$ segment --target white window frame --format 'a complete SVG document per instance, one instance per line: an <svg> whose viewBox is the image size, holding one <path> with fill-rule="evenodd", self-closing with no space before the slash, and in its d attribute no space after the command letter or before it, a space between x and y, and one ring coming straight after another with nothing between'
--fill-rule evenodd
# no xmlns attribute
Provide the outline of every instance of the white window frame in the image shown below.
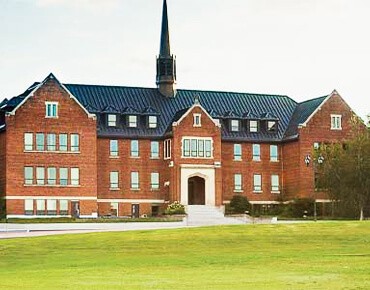
<svg viewBox="0 0 370 290"><path fill-rule="evenodd" d="M44 186L45 184L45 167L36 167L36 183L37 185L41 185Z"/></svg>
<svg viewBox="0 0 370 290"><path fill-rule="evenodd" d="M109 143L110 157L115 157L115 158L119 157L119 144L118 140L114 139L111 139ZM113 144L115 143L116 145L116 151L112 150Z"/></svg>
<svg viewBox="0 0 370 290"><path fill-rule="evenodd" d="M110 203L111 213L113 212L111 211L116 211L116 215L111 215L114 217L119 217L119 203L117 202L112 202Z"/></svg>
<svg viewBox="0 0 370 290"><path fill-rule="evenodd" d="M68 168L62 167L63 168L59 168L59 184L62 186L68 186ZM67 182L65 183L67 184L63 184L62 180ZM61 178L64 177L64 174L66 178Z"/></svg>
<svg viewBox="0 0 370 290"><path fill-rule="evenodd" d="M262 175L260 174L254 174L253 177L253 192L258 193L262 193Z"/></svg>
<svg viewBox="0 0 370 290"><path fill-rule="evenodd" d="M68 134L66 133L60 133L59 136L59 151L63 152L67 152L68 150ZM63 144L60 142L64 139L61 137L65 137L65 141L67 141Z"/></svg>
<svg viewBox="0 0 370 290"><path fill-rule="evenodd" d="M33 171L34 171L33 167L29 167L27 166L25 167L24 168L24 184L27 185L33 185L33 176L34 178ZM29 170L30 176L30 178L27 178L27 174Z"/></svg>
<svg viewBox="0 0 370 290"><path fill-rule="evenodd" d="M201 116L203 115L199 114L193 114L193 121L194 119L193 127L201 127Z"/></svg>
<svg viewBox="0 0 370 290"><path fill-rule="evenodd" d="M108 114L107 119L108 128L109 127L117 127L117 115L115 114Z"/></svg>
<svg viewBox="0 0 370 290"><path fill-rule="evenodd" d="M164 160L168 160L171 159L171 139L168 139L164 141L164 149L163 147L164 153Z"/></svg>
<svg viewBox="0 0 370 290"><path fill-rule="evenodd" d="M256 120L250 120L249 123L249 132L252 133L258 133L259 129L258 131L258 121ZM252 125L253 123L253 127Z"/></svg>
<svg viewBox="0 0 370 290"><path fill-rule="evenodd" d="M24 211L25 209L25 215L29 215L27 216L33 215L34 209L34 200L30 199L26 199L25 202L25 206Z"/></svg>
<svg viewBox="0 0 370 290"><path fill-rule="evenodd" d="M160 176L159 172L152 172L151 175L151 189L154 190L158 190L160 187Z"/></svg>
<svg viewBox="0 0 370 290"><path fill-rule="evenodd" d="M214 154L213 153L214 149L213 142L213 138L207 137L196 137L193 136L189 137L182 137L181 148L181 158L191 159L189 158L198 159L213 159ZM199 140L204 141L204 157L200 157L199 154L200 150L199 149ZM189 156L185 156L184 153L184 144L185 140L189 140ZM192 140L196 140L196 151L192 150ZM207 144L209 144L209 142L211 147L210 150L210 156L206 156L209 152L208 150L207 152ZM196 152L196 157L193 153Z"/></svg>
<svg viewBox="0 0 370 290"><path fill-rule="evenodd" d="M131 140L130 145L130 157L133 158L140 158L140 144L139 140ZM133 146L134 142L137 142L137 150L133 151Z"/></svg>
<svg viewBox="0 0 370 290"><path fill-rule="evenodd" d="M231 119L230 124L230 131L233 132L239 132L240 130L240 120L235 119Z"/></svg>
<svg viewBox="0 0 370 290"><path fill-rule="evenodd" d="M36 212L38 216L40 215L44 216L45 214L45 200L43 199L39 200L36 200ZM43 214L39 214L40 210L42 213Z"/></svg>
<svg viewBox="0 0 370 290"><path fill-rule="evenodd" d="M271 175L271 192L274 193L280 193L280 192L279 175L275 174Z"/></svg>
<svg viewBox="0 0 370 290"><path fill-rule="evenodd" d="M80 137L78 133L72 133L70 137L71 147L71 149L70 147L71 152L80 152L80 140L79 136ZM77 141L75 144L74 141L75 141L77 140Z"/></svg>
<svg viewBox="0 0 370 290"><path fill-rule="evenodd" d="M252 157L253 161L261 161L261 145L259 144L253 144L252 147ZM258 145L259 151L259 155L255 155L254 149L257 148Z"/></svg>
<svg viewBox="0 0 370 290"><path fill-rule="evenodd" d="M49 118L54 119L58 118L58 113L59 109L58 106L58 102L52 102L46 101L48 102L45 102L46 111L45 114L45 118ZM49 117L48 107L51 106L51 114ZM56 113L54 116L53 111L53 107L55 106L56 108L55 113Z"/></svg>
<svg viewBox="0 0 370 290"><path fill-rule="evenodd" d="M48 167L47 170L47 185L55 186L57 183L57 171L56 167ZM55 176L52 176L53 175ZM54 178L51 178L52 177Z"/></svg>
<svg viewBox="0 0 370 290"><path fill-rule="evenodd" d="M151 141L151 145L150 156L151 159L159 159L160 157L160 145L159 141ZM157 145L158 150L155 152L153 150L153 146L154 144L158 144ZM155 153L156 153L156 155L152 154Z"/></svg>
<svg viewBox="0 0 370 290"><path fill-rule="evenodd" d="M57 150L56 134L54 133L47 133L47 151L56 152Z"/></svg>
<svg viewBox="0 0 370 290"><path fill-rule="evenodd" d="M277 128L277 121L267 121L267 128L268 132L276 132Z"/></svg>
<svg viewBox="0 0 370 290"><path fill-rule="evenodd" d="M128 118L128 126L131 128L137 128L138 126L138 116L134 115L129 115Z"/></svg>
<svg viewBox="0 0 370 290"><path fill-rule="evenodd" d="M236 174L234 174L234 192L242 192L243 190L242 174L238 173ZM237 183L237 181L240 181L240 183ZM240 180L237 179L240 178Z"/></svg>
<svg viewBox="0 0 370 290"><path fill-rule="evenodd" d="M242 161L242 144L234 144L234 161ZM236 155L236 148L239 147L240 149L240 156L238 155Z"/></svg>
<svg viewBox="0 0 370 290"><path fill-rule="evenodd" d="M46 209L47 211L47 215L55 216L57 211L57 200L53 199L47 199L47 205Z"/></svg>
<svg viewBox="0 0 370 290"><path fill-rule="evenodd" d="M68 200L59 200L59 215L64 216L68 215Z"/></svg>
<svg viewBox="0 0 370 290"><path fill-rule="evenodd" d="M24 151L33 151L33 133L24 133Z"/></svg>
<svg viewBox="0 0 370 290"><path fill-rule="evenodd" d="M74 168L69 169L71 170L71 181L70 181L72 186L79 186L80 184L80 173L79 168L76 167Z"/></svg>
<svg viewBox="0 0 370 290"><path fill-rule="evenodd" d="M36 151L40 151L41 152L45 151L45 133L36 133ZM41 138L38 137L41 137L42 135L42 142L43 143L38 144L39 139L41 140Z"/></svg>
<svg viewBox="0 0 370 290"><path fill-rule="evenodd" d="M118 190L119 188L119 172L117 171L111 171L110 174L110 189L113 190Z"/></svg>
<svg viewBox="0 0 370 290"><path fill-rule="evenodd" d="M148 126L150 129L154 129L157 128L158 122L158 117L153 115L149 115L151 116L148 116Z"/></svg>
<svg viewBox="0 0 370 290"><path fill-rule="evenodd" d="M331 115L331 130L342 130L342 115L332 114ZM339 121L339 125L338 123Z"/></svg>
<svg viewBox="0 0 370 290"><path fill-rule="evenodd" d="M131 179L130 184L131 190L139 190L140 188L140 181L139 172L137 171L132 171L131 174ZM134 178L137 177L137 182L134 183Z"/></svg>
<svg viewBox="0 0 370 290"><path fill-rule="evenodd" d="M279 160L279 151L278 153L279 148L278 145L270 145L270 161L273 162L278 162ZM276 156L273 155L273 148L276 148Z"/></svg>

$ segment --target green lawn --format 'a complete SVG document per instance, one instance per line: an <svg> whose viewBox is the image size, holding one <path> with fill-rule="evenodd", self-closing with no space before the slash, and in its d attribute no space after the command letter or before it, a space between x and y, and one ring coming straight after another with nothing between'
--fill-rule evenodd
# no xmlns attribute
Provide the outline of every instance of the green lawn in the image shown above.
<svg viewBox="0 0 370 290"><path fill-rule="evenodd" d="M214 227L171 230L68 235L22 239L0 240L0 289L370 289L370 222L320 222L314 223L287 225L257 225Z"/></svg>

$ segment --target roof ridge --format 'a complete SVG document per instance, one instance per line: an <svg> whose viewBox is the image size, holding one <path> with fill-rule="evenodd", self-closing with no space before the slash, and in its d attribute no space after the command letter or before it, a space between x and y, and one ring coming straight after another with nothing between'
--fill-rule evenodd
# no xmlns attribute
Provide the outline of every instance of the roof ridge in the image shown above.
<svg viewBox="0 0 370 290"><path fill-rule="evenodd" d="M326 95L324 96L318 97L306 100L302 102L297 103L300 105L308 102L309 102L317 100L322 98L326 98L330 95Z"/></svg>

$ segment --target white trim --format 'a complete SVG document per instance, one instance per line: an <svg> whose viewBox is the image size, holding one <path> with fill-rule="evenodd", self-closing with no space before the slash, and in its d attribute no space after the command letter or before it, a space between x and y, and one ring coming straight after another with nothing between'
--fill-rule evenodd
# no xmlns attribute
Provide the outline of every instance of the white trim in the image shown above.
<svg viewBox="0 0 370 290"><path fill-rule="evenodd" d="M27 219L44 218L70 218L73 216L69 215L52 215L54 216L44 215L40 216L36 215L16 215L10 214L5 217L7 218L20 218Z"/></svg>
<svg viewBox="0 0 370 290"><path fill-rule="evenodd" d="M177 122L173 122L173 126L177 126L182 122L184 118L186 118L189 113L195 108L198 107L202 109L202 110L215 125L217 127L221 128L221 124L210 116L206 110L199 104L194 104L193 106L189 108L187 112L185 112L182 116Z"/></svg>
<svg viewBox="0 0 370 290"><path fill-rule="evenodd" d="M214 153L213 155L214 147L214 141L212 137L204 137L188 136L184 136L186 137L182 137L181 144L181 158L186 159L214 159ZM199 155L199 146L198 148L199 141L198 143L199 140L204 141L204 157L198 157L200 156L195 157L191 156L192 151L191 148L191 140L197 140L197 155ZM189 144L190 156L184 156L184 140L189 140L190 142ZM206 157L206 141L211 141L211 157Z"/></svg>
<svg viewBox="0 0 370 290"><path fill-rule="evenodd" d="M201 117L202 115L198 113L194 113L193 116L193 120L194 124L193 122L193 127L201 127ZM196 124L196 120L198 116L199 118L199 124Z"/></svg>
<svg viewBox="0 0 370 290"><path fill-rule="evenodd" d="M59 103L60 102L50 101L45 101L45 110L46 110L45 114L45 118L52 119L58 119L59 107L58 109ZM49 116L47 115L48 111L48 105L56 105L56 116Z"/></svg>
<svg viewBox="0 0 370 290"><path fill-rule="evenodd" d="M29 98L33 97L36 91L45 84L48 79L55 79L62 88L66 91L70 98L74 100L83 110L88 116L90 118L92 118L96 120L96 115L94 114L89 113L87 110L78 100L63 84L58 81L56 77L52 74L49 75L49 76L45 78L43 82L42 82L34 88L30 94L12 110L12 111L7 114L10 115L15 115L16 112L18 108L22 106Z"/></svg>
<svg viewBox="0 0 370 290"><path fill-rule="evenodd" d="M97 197L92 197L82 196L78 197L74 196L57 196L53 195L55 196L6 196L5 199L8 200L21 200L30 199L34 200L41 199L46 199L65 200L78 200L76 201L85 200L97 200Z"/></svg>
<svg viewBox="0 0 370 290"><path fill-rule="evenodd" d="M338 130L338 131L342 130L342 115L336 114L331 114L330 117L331 126L331 130ZM340 124L340 127L339 128L333 127L333 118L339 118L340 122L339 126Z"/></svg>
<svg viewBox="0 0 370 290"><path fill-rule="evenodd" d="M165 203L165 201L163 200L142 199L98 199L97 202L100 203L139 203L137 204L144 203Z"/></svg>
<svg viewBox="0 0 370 290"><path fill-rule="evenodd" d="M197 168L204 169L212 169L216 167L216 165L210 165L194 164L181 164L180 167L183 168L195 168L199 169Z"/></svg>

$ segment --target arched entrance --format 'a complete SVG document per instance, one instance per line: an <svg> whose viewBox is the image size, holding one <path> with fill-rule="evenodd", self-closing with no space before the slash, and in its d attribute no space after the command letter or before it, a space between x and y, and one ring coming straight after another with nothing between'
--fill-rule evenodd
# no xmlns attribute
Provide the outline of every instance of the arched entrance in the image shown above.
<svg viewBox="0 0 370 290"><path fill-rule="evenodd" d="M198 176L195 176L188 179L188 204L191 205L205 205L205 179Z"/></svg>

